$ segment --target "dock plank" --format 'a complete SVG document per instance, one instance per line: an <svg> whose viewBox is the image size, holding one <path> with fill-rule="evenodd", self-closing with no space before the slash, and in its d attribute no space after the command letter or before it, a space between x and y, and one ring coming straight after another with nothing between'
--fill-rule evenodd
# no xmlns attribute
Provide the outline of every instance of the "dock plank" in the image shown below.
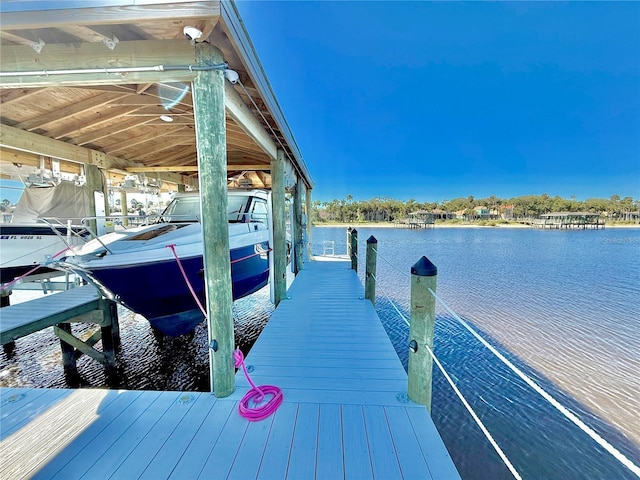
<svg viewBox="0 0 640 480"><path fill-rule="evenodd" d="M0 343L4 344L26 335L42 330L58 323L66 321L71 316L76 316L99 308L100 293L91 284L52 294L26 302L2 308L0 315Z"/></svg>
<svg viewBox="0 0 640 480"><path fill-rule="evenodd" d="M208 417L216 401L215 397L211 395L205 395L199 394L194 396L193 405L182 419L178 427L168 436L147 467L141 474L139 478L149 480L154 480L160 478L166 478L172 471L187 450L197 432L203 425L204 420Z"/></svg>
<svg viewBox="0 0 640 480"><path fill-rule="evenodd" d="M341 411L339 405L325 404L320 406L318 434L317 462L315 478L319 480L330 480L343 477L344 466L343 461L342 424Z"/></svg>
<svg viewBox="0 0 640 480"><path fill-rule="evenodd" d="M36 479L47 479L51 478L63 469L68 463L73 462L76 456L82 454L87 455L86 445L98 438L112 422L116 421L143 392L129 391L131 392L120 392L111 390L106 393L105 398L108 401L102 401L94 407L97 416L95 421L86 427L81 434L72 439L65 447L63 451L50 460L34 477ZM71 415L75 415L75 411L71 410L66 414ZM65 392L71 392L69 389Z"/></svg>
<svg viewBox="0 0 640 480"><path fill-rule="evenodd" d="M150 463L152 463L168 437L170 437L196 403L196 400L185 401L182 399L194 399L191 395L186 394L184 395L171 393L172 401L168 408L153 427L145 434L141 442L133 448L129 449L128 454L124 460L109 478L127 480L131 478L139 478L145 470L147 470L148 465L140 461L140 458L150 458Z"/></svg>
<svg viewBox="0 0 640 480"><path fill-rule="evenodd" d="M257 477L260 480L282 479L286 478L293 435L297 416L298 404L287 401L276 411L267 443L262 458Z"/></svg>
<svg viewBox="0 0 640 480"><path fill-rule="evenodd" d="M294 480L300 479L313 478L315 473L316 463L317 438L319 406L316 404L304 404L299 406L296 421L286 478Z"/></svg>
<svg viewBox="0 0 640 480"><path fill-rule="evenodd" d="M235 403L228 401L217 401L198 429L185 453L167 477L176 480L198 478L200 475L212 449L218 441L221 433L224 427L234 411Z"/></svg>

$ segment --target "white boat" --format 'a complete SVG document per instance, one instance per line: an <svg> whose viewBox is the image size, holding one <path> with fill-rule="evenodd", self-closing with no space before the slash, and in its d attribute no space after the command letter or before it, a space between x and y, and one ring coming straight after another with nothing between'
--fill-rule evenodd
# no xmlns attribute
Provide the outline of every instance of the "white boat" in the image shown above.
<svg viewBox="0 0 640 480"><path fill-rule="evenodd" d="M163 333L174 336L190 332L204 318L181 272L182 267L199 302L204 306L203 246L200 220L200 198L196 192L176 196L154 224L110 233L93 240L60 260L58 267L78 274L101 289L104 294L148 319L152 326ZM269 230L269 193L261 190L230 190L228 196L229 240L233 295L234 300L253 293L267 284L269 276L270 235Z"/></svg>
<svg viewBox="0 0 640 480"><path fill-rule="evenodd" d="M84 189L70 182L63 181L58 184L41 187L32 186L25 189L15 209L10 223L0 223L0 283L4 285L11 281L28 273L39 274L54 270L46 265L55 256L61 253L71 246L76 246L84 243L83 236L89 235L85 228L78 224L78 219L84 217L88 211L88 198Z"/></svg>

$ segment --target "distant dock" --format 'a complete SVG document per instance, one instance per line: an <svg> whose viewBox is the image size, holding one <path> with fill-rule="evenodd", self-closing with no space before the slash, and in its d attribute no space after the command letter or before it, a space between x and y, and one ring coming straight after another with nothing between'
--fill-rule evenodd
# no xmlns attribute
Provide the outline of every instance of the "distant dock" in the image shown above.
<svg viewBox="0 0 640 480"><path fill-rule="evenodd" d="M594 229L605 228L605 222L600 220L600 214L588 212L557 212L555 213L542 214L539 219L532 221L531 226L535 228L546 229Z"/></svg>
<svg viewBox="0 0 640 480"><path fill-rule="evenodd" d="M236 376L236 391L227 398L217 398L208 393L119 391L100 389L0 389L1 412L0 435L0 478L51 478L70 479L97 476L104 478L236 478L295 479L314 478L455 479L460 477L425 407L407 400L407 376L371 303L364 298L364 288L348 261L316 261L306 263L246 359L254 383L278 385L284 392L284 402L274 415L260 422L250 422L237 414L238 403L249 387L241 372Z"/></svg>
<svg viewBox="0 0 640 480"><path fill-rule="evenodd" d="M425 229L434 228L435 222L435 217L433 213L428 211L414 211L416 212L411 212L407 218L401 219L394 222L394 226L402 228L419 229Z"/></svg>

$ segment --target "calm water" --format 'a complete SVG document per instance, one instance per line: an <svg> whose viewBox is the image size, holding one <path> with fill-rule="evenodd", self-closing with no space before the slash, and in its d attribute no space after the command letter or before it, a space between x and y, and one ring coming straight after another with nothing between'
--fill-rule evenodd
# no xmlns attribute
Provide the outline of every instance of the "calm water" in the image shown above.
<svg viewBox="0 0 640 480"><path fill-rule="evenodd" d="M408 329L391 306L385 294L404 312L408 312L409 267L425 254L438 268L438 294L455 311L521 369L636 464L640 464L640 335L640 229L609 229L602 231L543 231L524 229L439 229L424 231L360 228L361 276L364 269L365 240L373 234L379 242L377 310L404 365L407 360ZM435 353L524 479L616 479L637 478L507 369L443 309L437 307ZM131 389L209 390L206 330L202 324L193 335L176 338L154 337L146 321L121 309L122 346L118 354L119 377L112 386ZM512 478L440 373L435 371L432 416L464 479L504 479ZM0 386L69 387L61 371L59 345L49 330L18 340L12 355L0 351ZM274 310L268 300L268 288L234 304L236 341L246 353ZM345 228L315 228L313 233L316 255L323 240L335 240L336 253L345 253ZM103 369L84 357L78 363L82 386L105 386ZM15 292L13 302L27 293Z"/></svg>
<svg viewBox="0 0 640 480"><path fill-rule="evenodd" d="M526 229L456 228L421 231L361 228L359 232L360 276L364 270L365 240L373 234L378 241L377 277L379 282L377 309L403 363L407 363L408 328L384 295L397 303L408 318L410 266L425 254L438 268L437 294L455 311L520 368L636 464L640 464L640 301L640 229L611 229L596 231L543 231ZM435 353L524 479L612 479L637 478L506 368L443 308L436 308ZM434 373L433 418L464 479L512 478L439 372ZM319 228L314 230L315 253L320 253L323 240L336 240L336 253L345 253L345 229Z"/></svg>

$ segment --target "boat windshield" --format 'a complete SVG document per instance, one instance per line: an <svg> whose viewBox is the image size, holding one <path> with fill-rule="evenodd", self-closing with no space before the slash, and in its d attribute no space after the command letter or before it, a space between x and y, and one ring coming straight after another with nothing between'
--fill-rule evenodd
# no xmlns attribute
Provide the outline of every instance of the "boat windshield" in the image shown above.
<svg viewBox="0 0 640 480"><path fill-rule="evenodd" d="M187 196L179 196L174 198L161 215L160 222L180 223L197 222L200 220L200 198L194 194ZM228 221L232 223L243 222L245 218L247 205L250 196L240 195L230 195L228 198Z"/></svg>

